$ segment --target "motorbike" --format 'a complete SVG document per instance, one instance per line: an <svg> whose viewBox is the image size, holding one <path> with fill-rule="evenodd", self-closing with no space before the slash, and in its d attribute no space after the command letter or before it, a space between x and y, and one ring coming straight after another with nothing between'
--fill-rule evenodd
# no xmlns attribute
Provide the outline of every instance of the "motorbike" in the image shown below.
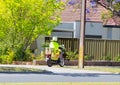
<svg viewBox="0 0 120 85"><path fill-rule="evenodd" d="M48 67L52 67L50 66L57 64L62 67L65 65L65 61L66 53L63 47L64 46L60 46L58 50L55 50L48 47L47 49L46 47L46 51L45 54L46 60Z"/></svg>

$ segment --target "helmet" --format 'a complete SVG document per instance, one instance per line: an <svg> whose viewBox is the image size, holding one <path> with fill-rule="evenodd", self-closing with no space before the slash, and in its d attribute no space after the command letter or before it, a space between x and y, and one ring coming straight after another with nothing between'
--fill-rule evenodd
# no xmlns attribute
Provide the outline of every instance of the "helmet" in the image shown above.
<svg viewBox="0 0 120 85"><path fill-rule="evenodd" d="M52 41L57 41L57 36L53 36L52 39Z"/></svg>

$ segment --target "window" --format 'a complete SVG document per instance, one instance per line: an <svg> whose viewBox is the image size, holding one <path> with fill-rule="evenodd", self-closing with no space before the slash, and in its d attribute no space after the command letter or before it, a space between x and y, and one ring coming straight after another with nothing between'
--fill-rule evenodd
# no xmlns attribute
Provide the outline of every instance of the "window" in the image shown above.
<svg viewBox="0 0 120 85"><path fill-rule="evenodd" d="M103 37L100 35L85 35L85 38L97 38L101 39Z"/></svg>

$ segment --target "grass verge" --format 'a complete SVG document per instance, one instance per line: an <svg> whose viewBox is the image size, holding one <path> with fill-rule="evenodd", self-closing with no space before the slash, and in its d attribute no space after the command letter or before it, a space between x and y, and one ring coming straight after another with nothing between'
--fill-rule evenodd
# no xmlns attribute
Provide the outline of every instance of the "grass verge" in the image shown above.
<svg viewBox="0 0 120 85"><path fill-rule="evenodd" d="M83 69L88 70L94 70L99 71L110 72L120 74L120 67L116 67L112 66L114 67L110 66L87 66Z"/></svg>
<svg viewBox="0 0 120 85"><path fill-rule="evenodd" d="M43 70L31 68L27 68L19 67L0 67L0 72L43 72Z"/></svg>
<svg viewBox="0 0 120 85"><path fill-rule="evenodd" d="M90 70L97 71L110 72L120 74L120 66L116 67L112 66L86 66L81 70ZM69 68L78 69L78 67L76 66L65 66L65 68Z"/></svg>

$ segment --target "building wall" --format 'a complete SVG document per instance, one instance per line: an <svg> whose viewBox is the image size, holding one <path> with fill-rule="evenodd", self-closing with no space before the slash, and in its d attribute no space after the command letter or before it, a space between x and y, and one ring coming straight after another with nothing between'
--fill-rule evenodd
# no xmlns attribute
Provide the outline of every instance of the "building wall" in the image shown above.
<svg viewBox="0 0 120 85"><path fill-rule="evenodd" d="M86 22L85 35L95 35L98 36L96 35L101 36L104 34L102 34L103 30L102 23L92 22ZM76 24L77 24L76 27L76 31L77 29L76 34L76 38L79 38L80 36L80 22L77 21Z"/></svg>
<svg viewBox="0 0 120 85"><path fill-rule="evenodd" d="M108 39L107 36L108 35L107 32L107 28L103 28L102 37L102 39Z"/></svg>
<svg viewBox="0 0 120 85"><path fill-rule="evenodd" d="M110 27L103 27L103 39L116 40L120 40L120 28Z"/></svg>
<svg viewBox="0 0 120 85"><path fill-rule="evenodd" d="M66 38L70 38L74 37L74 22L63 22L55 28L54 29L54 30L51 35L51 36L55 36L59 37L63 38L62 37Z"/></svg>
<svg viewBox="0 0 120 85"><path fill-rule="evenodd" d="M101 36L103 40L104 39L109 39L116 40L120 40L120 28L105 27L103 25L101 22L94 22L88 21L87 23L86 21L85 35L94 36ZM65 37L69 38L73 36L71 35L74 35L74 38L79 38L80 36L80 22L78 21L74 22L70 22L66 23L68 22L64 23L64 22L54 29L58 30L60 29L63 30L71 31L69 32L54 32L53 31L52 36L64 37L67 38Z"/></svg>
<svg viewBox="0 0 120 85"><path fill-rule="evenodd" d="M34 49L34 53L36 57L38 55L43 52L40 51L44 51L44 47L42 47L44 43L45 45L45 40L44 36L40 35L42 36L39 36L36 40L36 44L37 48Z"/></svg>
<svg viewBox="0 0 120 85"><path fill-rule="evenodd" d="M51 36L56 36L62 38L72 38L73 34L73 32L52 32Z"/></svg>
<svg viewBox="0 0 120 85"><path fill-rule="evenodd" d="M112 38L116 40L120 40L120 28L111 28L113 29L112 34Z"/></svg>

